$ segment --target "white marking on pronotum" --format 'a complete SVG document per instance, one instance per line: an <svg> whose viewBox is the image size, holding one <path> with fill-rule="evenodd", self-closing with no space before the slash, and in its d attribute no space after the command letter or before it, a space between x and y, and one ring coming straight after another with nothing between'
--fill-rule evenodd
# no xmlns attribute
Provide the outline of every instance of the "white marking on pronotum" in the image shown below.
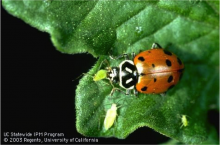
<svg viewBox="0 0 220 145"><path fill-rule="evenodd" d="M127 80L126 83L126 84L130 83L133 79L131 78Z"/></svg>
<svg viewBox="0 0 220 145"><path fill-rule="evenodd" d="M130 64L134 65L134 62L131 60L124 60L124 61L120 63L119 68L119 84L122 88L127 89L132 89L135 87L133 86L129 87L131 88L125 88L122 84L122 76L126 75L125 74L122 70L122 65L126 62L130 63Z"/></svg>
<svg viewBox="0 0 220 145"><path fill-rule="evenodd" d="M130 73L132 73L132 70L126 67L125 70L129 72Z"/></svg>

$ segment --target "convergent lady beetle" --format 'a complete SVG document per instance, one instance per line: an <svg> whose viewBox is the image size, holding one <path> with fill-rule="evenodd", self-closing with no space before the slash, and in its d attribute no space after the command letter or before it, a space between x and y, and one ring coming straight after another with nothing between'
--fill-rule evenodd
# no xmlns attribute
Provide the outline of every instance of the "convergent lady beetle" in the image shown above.
<svg viewBox="0 0 220 145"><path fill-rule="evenodd" d="M149 94L149 93L162 94L166 92L170 88L177 84L182 74L184 67L184 65L180 59L173 53L166 50L162 49L160 45L156 43L153 43L151 50L147 50L142 52L137 55L133 54L133 60L129 60L127 54L120 55L116 59L120 58L125 57L125 60L120 63L118 67L113 67L107 71L107 77L111 82L115 83L119 83L120 87L126 89L126 94L129 94L132 89L135 95L139 92ZM116 58L111 58L114 59Z"/></svg>

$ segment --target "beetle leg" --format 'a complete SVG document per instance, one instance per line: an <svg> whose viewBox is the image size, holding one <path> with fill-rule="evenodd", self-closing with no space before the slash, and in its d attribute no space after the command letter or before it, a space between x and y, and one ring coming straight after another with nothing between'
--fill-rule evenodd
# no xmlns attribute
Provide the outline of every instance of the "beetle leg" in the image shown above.
<svg viewBox="0 0 220 145"><path fill-rule="evenodd" d="M153 43L151 49L159 48L163 48L157 43Z"/></svg>
<svg viewBox="0 0 220 145"><path fill-rule="evenodd" d="M162 93L160 94L163 98L166 94L166 92Z"/></svg>
<svg viewBox="0 0 220 145"><path fill-rule="evenodd" d="M137 98L138 97L137 94L138 96L138 92L135 88L134 90L134 94Z"/></svg>
<svg viewBox="0 0 220 145"><path fill-rule="evenodd" d="M135 57L135 53L133 51L132 55L132 59L136 58Z"/></svg>
<svg viewBox="0 0 220 145"><path fill-rule="evenodd" d="M130 94L130 90L128 88L126 91L126 95L129 95Z"/></svg>

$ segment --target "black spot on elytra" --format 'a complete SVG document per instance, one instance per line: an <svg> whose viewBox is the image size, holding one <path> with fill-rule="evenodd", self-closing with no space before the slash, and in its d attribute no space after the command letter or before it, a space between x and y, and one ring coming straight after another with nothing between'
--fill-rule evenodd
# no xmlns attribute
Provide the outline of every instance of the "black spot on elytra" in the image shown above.
<svg viewBox="0 0 220 145"><path fill-rule="evenodd" d="M175 85L171 85L168 89L168 90L172 89Z"/></svg>
<svg viewBox="0 0 220 145"><path fill-rule="evenodd" d="M154 78L154 82L158 81L156 80L158 79Z"/></svg>
<svg viewBox="0 0 220 145"><path fill-rule="evenodd" d="M165 54L170 55L171 57L172 53L166 50L163 50Z"/></svg>
<svg viewBox="0 0 220 145"><path fill-rule="evenodd" d="M153 65L152 63L152 67L155 67L154 63Z"/></svg>
<svg viewBox="0 0 220 145"><path fill-rule="evenodd" d="M148 51L148 53L151 53L151 51Z"/></svg>
<svg viewBox="0 0 220 145"><path fill-rule="evenodd" d="M147 89L146 85L145 87L141 88L141 91L146 91Z"/></svg>
<svg viewBox="0 0 220 145"><path fill-rule="evenodd" d="M172 82L173 78L172 74L171 77L170 75L167 81L168 81L168 83Z"/></svg>
<svg viewBox="0 0 220 145"><path fill-rule="evenodd" d="M170 60L168 59L166 59L166 63L168 67L169 65L169 68L172 64Z"/></svg>
<svg viewBox="0 0 220 145"><path fill-rule="evenodd" d="M182 61L177 57L177 60L180 65L182 65Z"/></svg>
<svg viewBox="0 0 220 145"><path fill-rule="evenodd" d="M145 61L144 57L140 56L139 58L138 56L138 60L143 61Z"/></svg>

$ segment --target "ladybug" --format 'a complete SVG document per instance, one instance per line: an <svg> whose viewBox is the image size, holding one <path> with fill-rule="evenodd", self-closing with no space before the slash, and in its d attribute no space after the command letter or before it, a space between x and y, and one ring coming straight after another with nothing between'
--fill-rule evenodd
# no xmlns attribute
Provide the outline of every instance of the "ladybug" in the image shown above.
<svg viewBox="0 0 220 145"><path fill-rule="evenodd" d="M128 59L128 55L124 54L115 58L111 57L112 59L116 59L120 58L125 57L125 60L120 63L118 67L113 67L107 71L107 77L111 82L115 83L119 83L120 87L124 88L126 90L126 94L129 94L132 89L137 96L138 92L148 94L159 94L164 95L167 90L171 88L178 83L182 74L184 69L184 65L180 59L173 53L161 48L159 44L153 42L152 49L144 51L136 55L133 52L133 60Z"/></svg>

